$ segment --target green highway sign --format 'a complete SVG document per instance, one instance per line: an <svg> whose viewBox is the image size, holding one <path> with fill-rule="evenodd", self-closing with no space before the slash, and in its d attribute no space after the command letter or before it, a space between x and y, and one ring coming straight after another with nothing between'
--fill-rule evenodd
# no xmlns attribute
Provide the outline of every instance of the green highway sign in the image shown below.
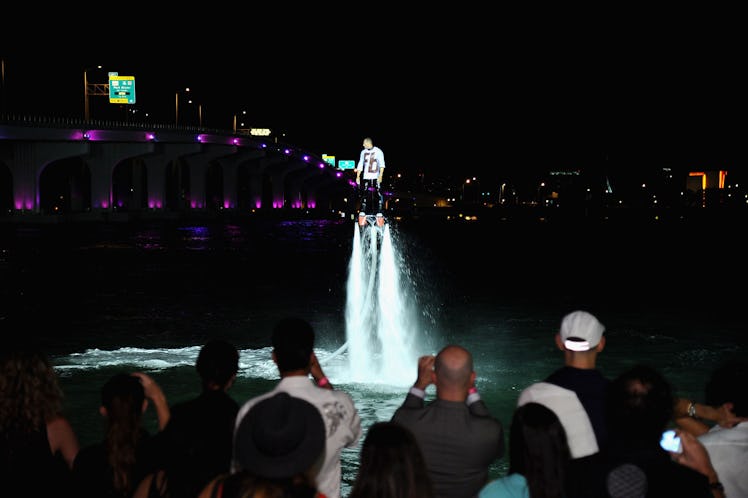
<svg viewBox="0 0 748 498"><path fill-rule="evenodd" d="M338 163L338 168L341 169L355 169L355 161L353 160L339 160Z"/></svg>
<svg viewBox="0 0 748 498"><path fill-rule="evenodd" d="M110 103L129 104L135 104L136 100L135 87L135 80L134 76L119 76L110 74L109 79L109 93Z"/></svg>

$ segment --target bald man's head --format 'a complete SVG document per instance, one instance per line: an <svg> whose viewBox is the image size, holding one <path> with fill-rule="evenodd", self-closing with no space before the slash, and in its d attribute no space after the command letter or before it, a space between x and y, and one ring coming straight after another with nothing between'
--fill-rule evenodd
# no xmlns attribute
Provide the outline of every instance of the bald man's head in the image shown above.
<svg viewBox="0 0 748 498"><path fill-rule="evenodd" d="M437 387L463 388L465 389L469 388L472 382L473 362L471 353L463 347L452 344L444 347L436 356L434 367L437 380Z"/></svg>

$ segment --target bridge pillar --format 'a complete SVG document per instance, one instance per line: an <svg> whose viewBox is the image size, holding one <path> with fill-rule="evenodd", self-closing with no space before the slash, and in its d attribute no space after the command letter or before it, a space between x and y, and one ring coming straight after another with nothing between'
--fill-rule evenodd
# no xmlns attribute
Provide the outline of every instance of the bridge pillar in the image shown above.
<svg viewBox="0 0 748 498"><path fill-rule="evenodd" d="M4 158L8 165L13 179L13 206L16 211L28 211L37 214L41 212L40 201L39 180L44 167L51 162L62 158L79 156L89 151L89 143L79 142L54 142L50 143L28 142L12 142L10 157Z"/></svg>
<svg viewBox="0 0 748 498"><path fill-rule="evenodd" d="M112 210L112 178L114 169L118 163L125 159L145 154L154 150L154 143L102 143L92 142L88 154L84 155L84 159L89 163L91 174L91 210L108 211Z"/></svg>
<svg viewBox="0 0 748 498"><path fill-rule="evenodd" d="M206 209L206 176L209 163L214 159L234 153L236 150L236 146L227 146L211 145L210 148L205 148L197 153L182 157L189 164L190 178L190 190L188 202L191 209Z"/></svg>
<svg viewBox="0 0 748 498"><path fill-rule="evenodd" d="M223 195L223 204L224 209L231 209L233 210L238 208L238 172L239 166L265 156L265 152L260 150L246 150L248 151L239 150L235 154L221 158L215 159L222 167L224 172Z"/></svg>
<svg viewBox="0 0 748 498"><path fill-rule="evenodd" d="M159 143L152 154L142 156L147 172L148 197L147 204L149 209L156 210L160 210L165 207L166 199L166 169L169 163L181 156L198 153L201 149L201 145L196 143L188 144L169 144Z"/></svg>

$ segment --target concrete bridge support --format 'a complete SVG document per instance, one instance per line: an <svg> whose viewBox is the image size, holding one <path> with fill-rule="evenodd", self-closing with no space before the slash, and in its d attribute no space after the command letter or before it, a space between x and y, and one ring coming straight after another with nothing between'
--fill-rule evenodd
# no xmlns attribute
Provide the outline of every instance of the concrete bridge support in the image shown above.
<svg viewBox="0 0 748 498"><path fill-rule="evenodd" d="M21 212L40 213L40 193L39 182L41 174L46 165L53 161L68 157L75 157L89 153L91 144L83 142L57 142L47 143L40 147L38 143L28 142L13 142L8 157L1 158L8 164L13 180L13 205L15 209Z"/></svg>

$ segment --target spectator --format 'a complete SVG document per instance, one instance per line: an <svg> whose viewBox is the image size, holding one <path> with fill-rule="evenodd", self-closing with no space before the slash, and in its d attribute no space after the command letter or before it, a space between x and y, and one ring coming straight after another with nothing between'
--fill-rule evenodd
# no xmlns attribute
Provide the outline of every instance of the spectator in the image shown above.
<svg viewBox="0 0 748 498"><path fill-rule="evenodd" d="M646 476L647 497L657 497L668 496L709 498L722 496L716 473L704 448L695 437L684 431L680 434L683 447L682 453L670 453L661 448L660 439L673 414L674 400L670 386L658 371L648 365L636 365L622 373L611 382L606 401L606 415L610 438L606 456L608 469L615 469L624 464L632 464L640 468Z"/></svg>
<svg viewBox="0 0 748 498"><path fill-rule="evenodd" d="M510 429L509 450L509 470L508 475L488 483L480 492L479 498L488 498L512 496L536 498L562 498L573 495L567 494L568 466L571 458L565 432L556 414L550 409L539 403L529 402L517 408L514 412Z"/></svg>
<svg viewBox="0 0 748 498"><path fill-rule="evenodd" d="M279 321L274 328L271 340L273 348L272 357L277 366L281 378L275 388L268 392L250 399L241 406L236 418L234 437L234 448L232 462L232 472L246 470L242 463L237 457L237 451L241 446L243 433L238 430L245 416L257 402L281 392L303 399L315 405L322 415L326 428L326 446L325 459L317 477L318 490L329 498L338 498L341 494L341 451L345 448L352 447L359 441L361 434L361 422L358 412L350 395L342 391L334 390L329 380L324 374L313 349L315 336L312 326L302 318L290 317ZM314 378L315 384L309 379L310 375Z"/></svg>
<svg viewBox="0 0 748 498"><path fill-rule="evenodd" d="M471 353L459 345L446 345L435 357L430 355L420 357L418 363L418 375L404 402L395 412L391 420L404 426L412 431L423 453L436 497L474 497L487 482L489 466L504 455L505 449L503 427L499 420L493 417L475 389L476 376ZM436 387L436 399L425 405L425 390L432 382Z"/></svg>
<svg viewBox="0 0 748 498"><path fill-rule="evenodd" d="M7 344L0 354L0 480L4 492L11 496L66 496L71 483L70 471L79 449L79 443L70 423L63 414L63 393L59 386L57 376L48 358L36 348Z"/></svg>
<svg viewBox="0 0 748 498"><path fill-rule="evenodd" d="M164 452L164 461L161 471L148 475L139 485L133 498L143 498L158 496L168 496L172 498L194 498L212 478L229 471L231 458L234 423L240 405L226 393L233 386L239 366L239 352L233 344L219 339L209 340L201 349L196 362L196 369L201 381L201 392L197 397L172 406L169 422L157 438Z"/></svg>
<svg viewBox="0 0 748 498"><path fill-rule="evenodd" d="M100 412L106 421L106 434L104 440L82 448L75 460L73 468L76 496L86 498L115 498L131 496L139 482L149 473L157 468L158 459L152 437L142 425L142 416L151 401L156 409L160 430L168 423L169 409L163 392L150 376L143 373L120 373L112 376L102 387Z"/></svg>
<svg viewBox="0 0 748 498"><path fill-rule="evenodd" d="M688 428L706 448L707 452L728 497L739 497L748 496L748 474L745 470L745 466L748 461L748 389L748 361L737 359L725 362L713 371L707 383L705 391L705 405L687 402L685 412L677 413L675 419L679 426Z"/></svg>
<svg viewBox="0 0 748 498"><path fill-rule="evenodd" d="M317 407L302 399L293 397L285 392L280 391L253 404L237 425L234 456L235 462L240 471L232 474L223 474L214 479L203 489L198 498L258 498L275 497L326 498L317 489L315 481L321 465L325 463L326 430L322 415Z"/></svg>
<svg viewBox="0 0 748 498"><path fill-rule="evenodd" d="M412 432L398 423L386 422L377 422L370 426L361 449L359 469L348 498L430 498L434 496L431 481L423 456Z"/></svg>
<svg viewBox="0 0 748 498"><path fill-rule="evenodd" d="M556 347L564 353L564 366L556 370L543 381L532 384L522 391L518 399L519 406L531 401L540 402L555 411L565 429L572 458L577 459L597 454L604 445L607 438L604 413L605 391L609 382L597 368L597 355L604 350L606 341L604 335L605 327L589 312L578 310L563 316L559 332L555 336Z"/></svg>

